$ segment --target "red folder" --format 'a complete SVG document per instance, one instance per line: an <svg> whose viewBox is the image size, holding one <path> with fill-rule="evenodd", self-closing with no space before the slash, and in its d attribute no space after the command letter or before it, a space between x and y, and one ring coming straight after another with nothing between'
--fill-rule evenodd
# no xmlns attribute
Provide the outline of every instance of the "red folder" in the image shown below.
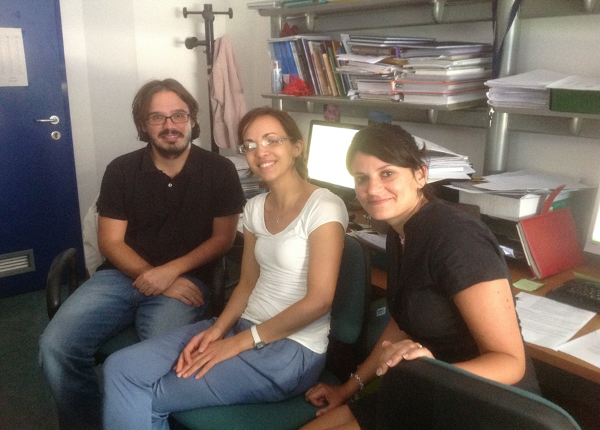
<svg viewBox="0 0 600 430"><path fill-rule="evenodd" d="M540 279L568 270L584 263L584 256L570 209L566 208L552 211L549 210L555 198L565 186L561 185L547 199L542 209L541 214L521 219L517 225L518 231L528 263L534 274Z"/></svg>

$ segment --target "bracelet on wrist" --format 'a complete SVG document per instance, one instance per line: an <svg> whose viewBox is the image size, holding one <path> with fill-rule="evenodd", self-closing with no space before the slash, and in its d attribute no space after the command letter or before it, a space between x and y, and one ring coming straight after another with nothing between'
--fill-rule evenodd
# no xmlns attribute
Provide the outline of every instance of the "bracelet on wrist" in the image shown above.
<svg viewBox="0 0 600 430"><path fill-rule="evenodd" d="M359 385L359 391L362 391L364 388L364 383L360 376L359 375L355 373L351 373L350 376L350 378L354 378L358 381Z"/></svg>

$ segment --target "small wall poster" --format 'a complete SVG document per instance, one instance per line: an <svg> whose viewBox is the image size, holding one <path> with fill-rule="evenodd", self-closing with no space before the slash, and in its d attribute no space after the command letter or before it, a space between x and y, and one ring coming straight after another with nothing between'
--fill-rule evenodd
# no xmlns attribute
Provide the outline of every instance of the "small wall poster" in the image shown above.
<svg viewBox="0 0 600 430"><path fill-rule="evenodd" d="M0 28L0 87L13 86L28 86L28 81L22 32L20 28Z"/></svg>

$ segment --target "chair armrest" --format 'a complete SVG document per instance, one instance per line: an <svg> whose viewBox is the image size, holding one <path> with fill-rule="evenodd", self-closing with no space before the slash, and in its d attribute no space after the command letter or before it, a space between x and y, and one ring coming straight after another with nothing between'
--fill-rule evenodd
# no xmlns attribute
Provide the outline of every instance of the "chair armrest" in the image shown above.
<svg viewBox="0 0 600 430"><path fill-rule="evenodd" d="M74 248L69 248L56 256L52 262L47 278L46 289L46 300L48 316L51 320L61 305L61 284L64 273L67 269L69 278L69 296L78 286L77 261L77 250Z"/></svg>

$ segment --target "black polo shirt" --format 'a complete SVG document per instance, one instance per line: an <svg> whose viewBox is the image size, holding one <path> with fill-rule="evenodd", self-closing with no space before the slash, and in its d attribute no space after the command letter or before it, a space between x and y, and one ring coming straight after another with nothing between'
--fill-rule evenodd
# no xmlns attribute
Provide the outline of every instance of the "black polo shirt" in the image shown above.
<svg viewBox="0 0 600 430"><path fill-rule="evenodd" d="M155 167L150 155L150 146L121 156L112 161L106 168L97 205L99 214L104 217L128 221L124 242L153 266L159 266L189 253L212 235L213 218L242 213L245 199L236 170L232 162L217 154L205 150L192 144L187 160L181 172L173 179ZM189 273L208 283L212 264L194 270ZM98 270L116 268L108 259Z"/></svg>

